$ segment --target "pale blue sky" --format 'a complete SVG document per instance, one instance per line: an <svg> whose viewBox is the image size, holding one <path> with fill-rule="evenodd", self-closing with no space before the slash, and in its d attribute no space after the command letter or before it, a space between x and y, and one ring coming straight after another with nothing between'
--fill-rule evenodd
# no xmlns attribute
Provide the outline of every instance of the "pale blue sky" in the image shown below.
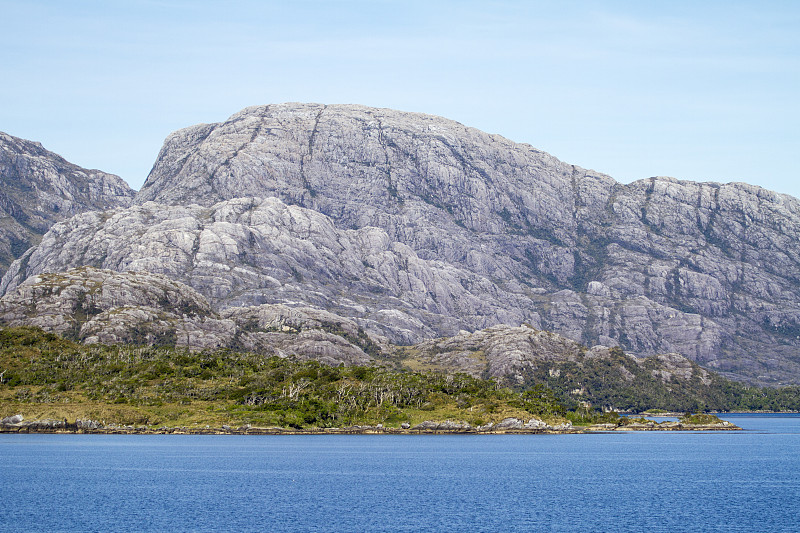
<svg viewBox="0 0 800 533"><path fill-rule="evenodd" d="M140 188L166 136L172 131L197 123L220 121L248 105L298 101L360 104L436 114L546 150L564 161L604 172L623 182L659 175L705 181L745 181L800 197L800 182L796 162L800 149L800 2L673 1L669 2L390 1L373 0L264 2L156 1L0 1L0 131L36 141L80 165L119 174L135 188Z"/></svg>

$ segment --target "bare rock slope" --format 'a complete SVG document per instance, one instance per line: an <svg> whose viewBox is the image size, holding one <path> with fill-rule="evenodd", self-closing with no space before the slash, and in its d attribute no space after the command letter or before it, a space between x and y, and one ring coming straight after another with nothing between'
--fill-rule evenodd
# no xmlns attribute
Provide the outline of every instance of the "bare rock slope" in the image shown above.
<svg viewBox="0 0 800 533"><path fill-rule="evenodd" d="M337 228L329 217L309 209L287 205L277 198L243 198L221 202L211 207L191 206L167 206L151 203L113 211L84 213L53 227L40 244L12 266L2 284L3 292L13 289L30 276L66 270L75 265L86 265L123 272L128 270L154 272L184 282L213 301L220 309L269 303L309 304L355 318L365 329L407 344L439 335L438 331L457 331L462 328L474 329L501 322L521 322L527 316L535 316L534 303L520 295L497 287L490 279L449 263L421 259L409 246L391 241L385 231L371 226L352 231Z"/></svg>
<svg viewBox="0 0 800 533"><path fill-rule="evenodd" d="M131 205L135 192L119 177L96 170L87 170L66 161L58 155L46 150L38 143L17 138L0 132L0 272L4 272L11 262L40 240L41 236L56 222L88 210L100 210Z"/></svg>
<svg viewBox="0 0 800 533"><path fill-rule="evenodd" d="M219 308L263 303L314 304L361 321L363 325L403 343L504 323L514 325L526 322L586 344L618 345L638 355L677 352L730 376L763 383L800 382L800 204L797 199L745 184L694 183L655 177L623 186L605 175L566 164L539 150L438 117L348 105L287 104L246 108L223 123L194 126L170 135L132 209L78 217L54 228L41 246L14 265L2 282L10 290L31 275L85 264L116 269L136 267L171 275L197 289ZM248 222L248 203L287 213L261 226L258 217ZM111 235L123 244L109 245L106 257L98 250ZM283 204L244 199L240 197L279 198ZM121 232L123 222L141 230Z"/></svg>
<svg viewBox="0 0 800 533"><path fill-rule="evenodd" d="M621 350L598 345L588 348L575 341L552 332L535 329L529 325L517 326L500 325L473 332L462 332L451 337L428 340L403 350L413 364L453 372L465 372L477 377L488 377L517 384L526 383L541 368L556 368L564 364L580 365L583 361L616 359L630 366L653 366L653 376L668 384L673 377L684 380L696 379L707 386L713 374L679 354L661 354L643 359L624 354Z"/></svg>
<svg viewBox="0 0 800 533"><path fill-rule="evenodd" d="M0 298L0 324L7 326L33 326L87 343L123 344L162 344L199 349L229 348L285 357L294 356L303 359L314 359L329 364L368 364L374 361L373 356L382 352L383 340L371 338L351 320L318 309L303 307L291 309L280 304L233 308L222 314L215 313L205 298L188 286L161 275L147 272L118 272L87 267L82 267L63 272L33 276L15 290Z"/></svg>

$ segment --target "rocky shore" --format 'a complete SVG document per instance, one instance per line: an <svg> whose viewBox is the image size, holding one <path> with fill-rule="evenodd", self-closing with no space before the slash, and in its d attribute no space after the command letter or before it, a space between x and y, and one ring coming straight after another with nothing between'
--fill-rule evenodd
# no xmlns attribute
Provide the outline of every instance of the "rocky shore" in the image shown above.
<svg viewBox="0 0 800 533"><path fill-rule="evenodd" d="M534 418L527 422L516 418L507 418L495 424L490 423L482 426L475 426L459 421L426 421L413 426L405 422L398 428L375 425L359 425L337 428L296 428L243 426L199 427L160 427L108 424L86 419L78 419L72 423L65 419L46 419L25 421L20 414L0 419L0 433L48 433L71 434L125 434L136 435L159 434L194 435L319 435L388 434L392 435L435 434L569 434L620 431L715 431L740 430L743 429L727 421L717 423L699 424L676 422L657 422L653 421L616 424L609 423L584 426L574 426L569 422L553 425Z"/></svg>

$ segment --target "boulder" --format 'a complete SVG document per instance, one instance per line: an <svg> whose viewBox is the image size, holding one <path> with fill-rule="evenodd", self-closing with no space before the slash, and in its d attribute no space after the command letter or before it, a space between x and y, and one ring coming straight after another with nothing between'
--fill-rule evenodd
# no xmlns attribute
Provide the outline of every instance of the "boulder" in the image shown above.
<svg viewBox="0 0 800 533"><path fill-rule="evenodd" d="M22 423L24 419L23 415L19 414L10 416L0 419L0 425L14 425Z"/></svg>

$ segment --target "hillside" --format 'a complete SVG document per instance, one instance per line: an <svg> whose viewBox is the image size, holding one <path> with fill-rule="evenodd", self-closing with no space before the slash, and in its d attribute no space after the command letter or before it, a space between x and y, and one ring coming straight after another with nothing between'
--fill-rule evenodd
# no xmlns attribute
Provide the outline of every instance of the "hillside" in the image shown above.
<svg viewBox="0 0 800 533"><path fill-rule="evenodd" d="M269 305L230 308L222 313L216 313L203 296L185 285L161 275L142 272L119 272L82 267L64 272L32 277L14 291L0 299L0 324L10 326L34 326L84 344L154 345L196 349L231 349L252 351L266 356L293 357L303 360L314 360L333 366L341 364L369 364L375 362L373 356L381 353L384 340L371 338L353 321L316 308Z"/></svg>
<svg viewBox="0 0 800 533"><path fill-rule="evenodd" d="M567 430L574 424L608 423L601 430L618 428L657 429L652 422L619 418L616 413L601 414L580 404L569 409L549 390L536 386L520 392L465 375L419 372L375 366L327 366L315 361L302 361L222 350L197 352L160 347L80 345L30 327L0 329L0 420L0 431L43 431L68 430L66 418L74 430L142 431L169 432L213 426L214 431L247 433L251 425L264 431L284 429L342 428L346 431L379 430L384 427L420 431L524 431ZM711 417L688 417L684 423L710 427L687 427L683 429L738 429ZM662 429L681 429L680 425L670 424Z"/></svg>
<svg viewBox="0 0 800 533"><path fill-rule="evenodd" d="M95 345L83 346L31 327L0 329L0 394L1 418L9 416L6 411L56 420L56 427L65 418L93 421L87 427L110 424L146 426L249 425L289 428L320 428L384 424L395 427L433 420L480 426L512 417L545 419L557 425L565 423L566 409L551 395L523 395L497 387L495 383L462 375L399 372L375 366L325 366L316 361L300 362L282 358L226 351L195 352L169 348Z"/></svg>

